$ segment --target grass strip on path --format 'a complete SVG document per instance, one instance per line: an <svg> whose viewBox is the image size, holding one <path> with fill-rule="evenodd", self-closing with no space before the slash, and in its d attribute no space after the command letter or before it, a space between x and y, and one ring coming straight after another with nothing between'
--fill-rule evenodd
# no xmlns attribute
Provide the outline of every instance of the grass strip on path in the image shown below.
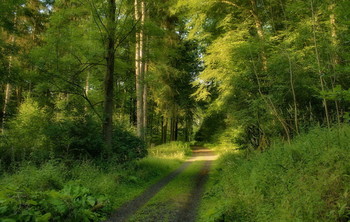
<svg viewBox="0 0 350 222"><path fill-rule="evenodd" d="M179 174L187 168L191 163L189 162L185 162L176 170L171 173L167 176L156 183L143 192L141 195L134 199L126 203L119 208L108 221L118 222L119 221L123 221L127 220L127 218L133 214L141 207L146 203L155 195L165 186Z"/></svg>
<svg viewBox="0 0 350 222"><path fill-rule="evenodd" d="M191 192L194 186L194 182L201 170L204 162L199 160L198 162L194 162L182 173L172 181L162 190L154 197L142 208L131 217L129 221L177 221L179 215L188 202L188 198L191 196Z"/></svg>

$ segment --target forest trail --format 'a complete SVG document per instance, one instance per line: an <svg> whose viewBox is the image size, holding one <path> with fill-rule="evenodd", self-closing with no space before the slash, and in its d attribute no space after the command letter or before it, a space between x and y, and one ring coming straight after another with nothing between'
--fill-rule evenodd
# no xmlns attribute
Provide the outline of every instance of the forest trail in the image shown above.
<svg viewBox="0 0 350 222"><path fill-rule="evenodd" d="M192 147L193 151L193 155L177 169L150 187L137 197L121 206L112 216L107 222L137 221L184 221L188 222L195 221L196 215L208 176L212 162L217 159L218 156L212 151L206 148L196 146L198 147Z"/></svg>

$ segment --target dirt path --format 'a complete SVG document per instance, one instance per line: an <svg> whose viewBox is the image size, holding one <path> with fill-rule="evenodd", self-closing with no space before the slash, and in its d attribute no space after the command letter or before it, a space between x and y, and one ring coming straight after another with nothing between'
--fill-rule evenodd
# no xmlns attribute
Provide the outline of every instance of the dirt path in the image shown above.
<svg viewBox="0 0 350 222"><path fill-rule="evenodd" d="M193 147L193 156L179 167L179 168L149 188L136 198L120 207L107 222L118 222L127 221L134 215L138 213L140 215L135 216L130 220L135 221L175 221L190 222L195 221L197 209L200 203L200 200L204 190L204 186L207 179L211 164L211 162L218 157L211 151L202 147ZM191 174L185 176L191 186L188 192L186 191L177 196L179 200L171 200L171 194L169 194L169 201L149 204L146 204L163 189L168 187L167 185L175 179L178 175L183 176L187 168L194 163L201 164L203 161L203 166L198 170Z"/></svg>

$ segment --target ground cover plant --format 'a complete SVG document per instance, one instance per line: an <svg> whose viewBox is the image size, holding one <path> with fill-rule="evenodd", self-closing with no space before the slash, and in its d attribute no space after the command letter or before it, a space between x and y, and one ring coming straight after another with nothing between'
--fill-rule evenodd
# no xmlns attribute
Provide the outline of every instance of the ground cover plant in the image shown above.
<svg viewBox="0 0 350 222"><path fill-rule="evenodd" d="M0 176L0 221L100 221L108 218L109 214L123 203L131 199L139 194L150 185L179 166L185 158L173 160L165 159L164 153L161 158L154 154L141 160L120 164L113 162L103 163L91 160L70 162L71 161L53 160L49 161L39 166L31 163L24 163L16 171L16 173L6 173ZM182 144L186 151L189 145ZM170 151L167 155L174 155ZM176 154L179 155L178 150Z"/></svg>
<svg viewBox="0 0 350 222"><path fill-rule="evenodd" d="M200 221L324 221L348 221L350 217L350 200L349 196L350 184L350 127L345 125L341 127L335 127L329 130L316 128L306 134L296 138L291 145L279 143L274 145L265 152L248 153L244 151L234 152L222 156L211 177L200 213Z"/></svg>

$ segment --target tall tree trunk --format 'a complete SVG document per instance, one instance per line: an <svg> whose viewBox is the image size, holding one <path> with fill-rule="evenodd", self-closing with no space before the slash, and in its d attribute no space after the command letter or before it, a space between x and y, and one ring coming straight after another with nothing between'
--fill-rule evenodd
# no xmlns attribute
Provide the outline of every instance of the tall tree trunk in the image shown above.
<svg viewBox="0 0 350 222"><path fill-rule="evenodd" d="M175 120L175 124L174 128L175 126L174 131L174 141L177 141L178 139L178 121L179 123L178 116Z"/></svg>
<svg viewBox="0 0 350 222"><path fill-rule="evenodd" d="M113 123L113 112L114 104L113 100L114 92L114 76L115 54L115 42L116 20L115 22L116 16L116 4L115 0L108 0L109 5L108 6L108 17L107 30L108 34L107 47L106 49L107 53L106 61L107 59L107 68L104 83L104 105L103 132L104 138L105 148L109 156L112 150L112 145Z"/></svg>
<svg viewBox="0 0 350 222"><path fill-rule="evenodd" d="M140 58L141 64L141 69L142 75L141 73L143 89L142 96L142 103L143 101L142 108L142 128L143 134L142 136L144 140L146 140L147 132L147 85L146 81L145 81L148 69L148 64L146 60L146 51L147 39L145 35L145 24L146 12L145 1L143 0L141 2L141 24L140 41L141 45L140 49L141 54Z"/></svg>
<svg viewBox="0 0 350 222"><path fill-rule="evenodd" d="M162 143L166 143L167 141L167 127L168 129L167 124L168 126L167 122L167 118L163 117L162 118Z"/></svg>
<svg viewBox="0 0 350 222"><path fill-rule="evenodd" d="M290 82L293 97L294 111L294 118L295 130L298 135L299 133L298 114L297 102L296 97L294 86L294 79L293 75L292 62L290 56L287 54L288 59L289 63Z"/></svg>
<svg viewBox="0 0 350 222"><path fill-rule="evenodd" d="M140 30L136 31L135 54L135 68L136 84L137 114L137 134L140 138L145 139L144 128L144 103L143 99L144 93L143 94L144 88L144 65L143 61L144 47L144 34L143 30L144 22L144 1L141 1L141 4L139 4L138 0L135 0L134 4L135 10L135 21L137 22L141 21L141 25Z"/></svg>
<svg viewBox="0 0 350 222"><path fill-rule="evenodd" d="M147 129L147 95L148 89L147 91L147 86L148 85L144 84L143 95L143 128L144 138L145 140L148 134Z"/></svg>
<svg viewBox="0 0 350 222"><path fill-rule="evenodd" d="M88 73L85 80L84 95L87 99L89 92L89 75ZM86 104L84 108L85 112L89 111L88 110L88 104Z"/></svg>
<svg viewBox="0 0 350 222"><path fill-rule="evenodd" d="M12 91L12 87L8 80L7 79L8 83L6 85L5 90L4 103L2 111L2 126L1 124L2 133L4 133L8 109L8 104L9 104ZM9 57L8 70L8 74L7 78L10 79L12 74L13 57L13 53L12 51ZM13 47L15 43L15 36L11 35L10 38L10 42ZM14 21L15 24L17 21L17 16L15 16Z"/></svg>
<svg viewBox="0 0 350 222"><path fill-rule="evenodd" d="M10 100L11 92L12 87L10 83L7 83L5 89L4 103L2 113L2 133L4 133L5 129L5 124L7 116L7 108ZM10 70L10 66L9 64L9 68Z"/></svg>
<svg viewBox="0 0 350 222"><path fill-rule="evenodd" d="M320 56L319 54L317 41L316 36L316 15L314 9L313 0L311 0L312 19L312 26L313 38L315 50L316 59L317 63L319 78L322 92L323 90L324 92L325 88L324 80L321 68ZM327 101L324 97L323 100L323 104L325 112L327 127L330 128L330 123L328 107Z"/></svg>
<svg viewBox="0 0 350 222"><path fill-rule="evenodd" d="M332 2L329 7L330 13L330 18L331 38L331 42L333 47L333 51L331 55L331 61L333 72L334 73L332 79L332 87L334 90L335 86L334 87L336 80L337 82L337 77L335 72L336 68L339 64L339 56L336 49L337 49L338 45L338 37L336 27L336 21L334 12L335 4L336 3ZM337 116L337 121L339 126L341 122L340 119L340 113L338 100L335 100L335 104Z"/></svg>
<svg viewBox="0 0 350 222"><path fill-rule="evenodd" d="M85 80L85 85L84 89L85 93L85 96L88 96L89 92L89 80L90 76L88 73Z"/></svg>
<svg viewBox="0 0 350 222"><path fill-rule="evenodd" d="M265 37L264 32L262 26L262 22L258 14L257 5L256 0L250 0L252 8L250 11L254 19L255 25L259 39L261 44L264 44ZM261 55L263 71L267 71L267 58L266 53L264 47L262 47Z"/></svg>

